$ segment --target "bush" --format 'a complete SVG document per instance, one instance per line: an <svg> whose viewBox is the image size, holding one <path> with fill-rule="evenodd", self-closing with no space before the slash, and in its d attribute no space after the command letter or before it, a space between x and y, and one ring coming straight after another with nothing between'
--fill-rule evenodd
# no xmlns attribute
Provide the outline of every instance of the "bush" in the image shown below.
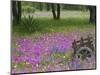
<svg viewBox="0 0 100 75"><path fill-rule="evenodd" d="M40 26L39 21L34 18L32 17L34 16L27 16L29 17L24 17L21 22L21 28L23 32L27 32L28 33L29 32L30 33L40 30Z"/></svg>
<svg viewBox="0 0 100 75"><path fill-rule="evenodd" d="M34 13L36 9L34 7L26 6L22 8L22 11L25 13Z"/></svg>

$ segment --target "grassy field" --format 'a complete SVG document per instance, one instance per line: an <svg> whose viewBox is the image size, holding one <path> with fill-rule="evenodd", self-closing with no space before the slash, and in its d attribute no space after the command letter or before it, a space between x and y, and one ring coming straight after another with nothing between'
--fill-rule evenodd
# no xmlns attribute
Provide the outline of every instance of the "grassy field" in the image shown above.
<svg viewBox="0 0 100 75"><path fill-rule="evenodd" d="M65 11L61 12L64 13L64 14L61 14L61 18L60 20L56 20L52 19L53 18L49 16L52 14L49 13L44 12L44 13L42 12L41 15L38 15L39 14L41 13L39 11L37 15L38 16L32 19L35 19L38 23L35 27L34 23L31 27L31 28L34 27L32 28L36 27L36 30L31 32L31 34L24 26L24 28L22 27L24 29L21 29L21 27L20 23L19 25L13 25L12 31L15 36L20 35L20 34L23 35L38 34L36 35L41 34L47 33L58 32L67 32L77 30L77 29L83 31L86 29L90 29L93 28L94 30L95 26L96 25L89 23L89 13L87 12L73 11L75 12L70 11L64 12ZM30 28L29 24L28 26L27 24L27 28ZM44 16L44 14L45 13L46 13L45 15L47 16ZM64 16L65 13L65 15L66 15L68 16ZM83 13L85 14L82 14Z"/></svg>

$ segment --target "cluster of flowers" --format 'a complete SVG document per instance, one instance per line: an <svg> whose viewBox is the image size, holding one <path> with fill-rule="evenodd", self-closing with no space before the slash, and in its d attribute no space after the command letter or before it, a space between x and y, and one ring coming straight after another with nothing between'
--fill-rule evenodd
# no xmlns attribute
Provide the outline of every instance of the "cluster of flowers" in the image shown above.
<svg viewBox="0 0 100 75"><path fill-rule="evenodd" d="M61 66L62 65L58 66L60 64L55 64L57 62L62 59L59 59L57 60L52 57L53 54L64 54L64 55L70 52L70 51L74 51L73 50L71 46L72 43L74 39L80 38L79 37L80 33L72 32L74 33L68 33L67 35L60 33L56 33L48 35L46 34L42 36L38 39L34 39L22 38L18 39L16 43L16 47L15 50L17 54L14 54L13 52L12 57L12 62L16 65L12 66L14 67L13 71L15 72L15 70L19 67L16 67L20 64L18 63L26 64L23 66L26 73L28 70L28 72L32 71L31 72L45 71L54 70L53 71L57 69L58 72L58 69L61 70L71 70L76 69L80 68L78 69L82 68L82 65L81 60L77 60L67 63L67 69L64 64L64 67L66 68L62 69ZM55 63L51 64L47 64L47 66L41 66L42 63L53 62L54 60L54 62ZM53 70L53 65L54 66L53 64L58 65L57 66L57 68L56 66ZM28 65L31 65L31 67L26 66ZM49 66L51 65L51 69ZM87 67L88 66L84 67L87 68ZM31 69L31 70L29 69L30 67ZM48 65L48 70L47 68ZM66 57L65 59L67 59Z"/></svg>

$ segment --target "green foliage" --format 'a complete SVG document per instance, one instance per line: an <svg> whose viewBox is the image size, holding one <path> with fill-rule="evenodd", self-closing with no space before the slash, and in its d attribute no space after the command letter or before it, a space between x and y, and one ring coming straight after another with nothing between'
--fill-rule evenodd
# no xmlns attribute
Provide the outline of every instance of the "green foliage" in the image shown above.
<svg viewBox="0 0 100 75"><path fill-rule="evenodd" d="M23 12L26 13L34 13L36 9L34 7L28 6L24 6L22 9Z"/></svg>
<svg viewBox="0 0 100 75"><path fill-rule="evenodd" d="M36 31L40 29L39 27L40 25L39 26L39 21L32 17L33 16L27 16L29 17L24 17L21 22L21 28L23 32L31 33Z"/></svg>
<svg viewBox="0 0 100 75"><path fill-rule="evenodd" d="M87 10L87 6L79 5L73 5L67 4L63 4L62 7L63 10L77 10L86 11Z"/></svg>

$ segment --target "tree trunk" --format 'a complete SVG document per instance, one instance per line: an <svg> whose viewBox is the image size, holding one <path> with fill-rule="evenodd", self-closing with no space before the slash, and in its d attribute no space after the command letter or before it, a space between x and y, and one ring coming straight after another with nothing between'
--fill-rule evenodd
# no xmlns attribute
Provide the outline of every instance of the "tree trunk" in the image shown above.
<svg viewBox="0 0 100 75"><path fill-rule="evenodd" d="M57 4L57 19L60 19L60 4Z"/></svg>
<svg viewBox="0 0 100 75"><path fill-rule="evenodd" d="M56 15L55 8L54 4L51 4L52 8L53 18L56 19Z"/></svg>
<svg viewBox="0 0 100 75"><path fill-rule="evenodd" d="M48 3L46 4L47 10L48 12L50 9L50 4Z"/></svg>
<svg viewBox="0 0 100 75"><path fill-rule="evenodd" d="M43 9L43 6L41 2L39 5L40 11L44 10Z"/></svg>
<svg viewBox="0 0 100 75"><path fill-rule="evenodd" d="M88 9L89 7L90 15L90 23L96 23L96 6L89 6Z"/></svg>
<svg viewBox="0 0 100 75"><path fill-rule="evenodd" d="M12 8L13 20L16 21L17 17L17 12L16 5L16 1L12 1Z"/></svg>
<svg viewBox="0 0 100 75"><path fill-rule="evenodd" d="M21 19L21 2L19 0L17 4L19 5L17 5L18 9L18 18L17 19L19 23Z"/></svg>
<svg viewBox="0 0 100 75"><path fill-rule="evenodd" d="M12 10L13 18L14 22L19 23L21 19L21 1L12 1Z"/></svg>
<svg viewBox="0 0 100 75"><path fill-rule="evenodd" d="M57 5L57 10L55 9L55 5L53 3L52 5L52 11L54 19L60 19L60 4L57 4L56 7Z"/></svg>

